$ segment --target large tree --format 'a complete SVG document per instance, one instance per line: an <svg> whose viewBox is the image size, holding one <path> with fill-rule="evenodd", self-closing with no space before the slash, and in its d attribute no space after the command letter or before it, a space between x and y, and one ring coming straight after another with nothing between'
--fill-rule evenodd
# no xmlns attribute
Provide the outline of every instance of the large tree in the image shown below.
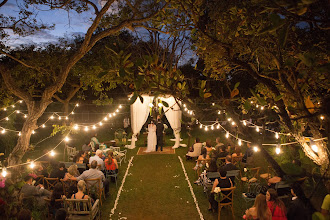
<svg viewBox="0 0 330 220"><path fill-rule="evenodd" d="M162 19L161 16L166 13L166 9L169 3L162 1L129 1L131 0L116 1L110 0L102 1L102 5L97 5L90 1L33 1L26 0L27 7L31 4L40 5L44 7L49 6L49 10L74 10L78 12L93 10L95 15L92 18L92 22L87 31L81 44L74 50L69 50L67 58L61 61L61 65L54 66L49 63L45 66L37 65L27 57L21 58L18 54L12 53L9 49L0 52L13 60L22 65L22 70L13 75L4 59L0 64L0 71L5 84L9 91L21 99L27 104L28 116L24 124L19 138L15 147L8 158L9 165L20 163L21 159L27 150L29 145L30 138L33 130L37 128L37 123L38 119L44 112L47 107L52 101L53 96L64 84L69 73L73 66L89 52L98 41L108 36L113 35L125 28L133 29L136 27L143 27L146 21L153 20ZM37 91L29 88L24 84L25 77L21 77L28 71L29 74L34 73L36 77L34 82L29 81L27 85L35 84L35 86L42 89ZM44 72L50 75L45 81L39 81L37 76L43 76ZM39 97L35 98L35 92L39 93ZM4 8L6 4L0 6Z"/></svg>
<svg viewBox="0 0 330 220"><path fill-rule="evenodd" d="M267 106L277 114L277 120L280 124L284 132L290 133L295 140L299 143L307 156L325 171L329 164L329 156L326 141L317 141L318 152L313 151L310 144L306 140L304 136L311 136L315 139L322 138L329 134L320 129L325 123L329 123L329 113L325 109L329 94L329 45L326 40L329 35L329 5L327 1L318 0L278 1L257 0L251 1L206 1L196 1L192 4L186 1L181 1L179 5L193 23L195 28L192 32L192 38L196 41L197 52L205 61L205 71L214 77L220 78L236 73L244 73L255 79L258 83L254 96L259 105ZM244 104L246 110L250 110L249 99Z"/></svg>

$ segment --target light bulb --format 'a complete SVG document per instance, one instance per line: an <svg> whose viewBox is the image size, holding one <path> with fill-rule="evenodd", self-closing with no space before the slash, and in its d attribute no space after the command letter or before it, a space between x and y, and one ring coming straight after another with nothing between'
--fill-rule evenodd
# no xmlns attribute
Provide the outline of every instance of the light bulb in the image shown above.
<svg viewBox="0 0 330 220"><path fill-rule="evenodd" d="M186 109L185 107L184 111L188 111L187 107Z"/></svg>
<svg viewBox="0 0 330 220"><path fill-rule="evenodd" d="M0 132L3 134L7 131L4 129Z"/></svg>
<svg viewBox="0 0 330 220"><path fill-rule="evenodd" d="M6 178L7 174L6 168L3 168L1 174L4 178L5 176Z"/></svg>
<svg viewBox="0 0 330 220"><path fill-rule="evenodd" d="M65 142L68 142L70 139L67 135L64 139Z"/></svg>
<svg viewBox="0 0 330 220"><path fill-rule="evenodd" d="M275 152L277 153L275 154L280 154L281 152L281 151L280 147L276 147Z"/></svg>
<svg viewBox="0 0 330 220"><path fill-rule="evenodd" d="M108 115L111 119L112 115L110 112Z"/></svg>
<svg viewBox="0 0 330 220"><path fill-rule="evenodd" d="M227 132L225 136L227 138L229 138L229 132Z"/></svg>
<svg viewBox="0 0 330 220"><path fill-rule="evenodd" d="M247 124L245 120L243 120L243 125L246 126Z"/></svg>
<svg viewBox="0 0 330 220"><path fill-rule="evenodd" d="M2 109L5 111L7 111L7 108Z"/></svg>
<svg viewBox="0 0 330 220"><path fill-rule="evenodd" d="M119 105L120 110L122 107L122 105Z"/></svg>
<svg viewBox="0 0 330 220"><path fill-rule="evenodd" d="M95 131L96 127L94 124L92 127Z"/></svg>
<svg viewBox="0 0 330 220"><path fill-rule="evenodd" d="M238 145L241 146L242 144L242 142L240 138L238 141Z"/></svg>
<svg viewBox="0 0 330 220"><path fill-rule="evenodd" d="M119 109L117 109L116 112L119 112Z"/></svg>
<svg viewBox="0 0 330 220"><path fill-rule="evenodd" d="M50 156L54 157L55 155L55 153L52 149L50 152Z"/></svg>
<svg viewBox="0 0 330 220"><path fill-rule="evenodd" d="M221 114L221 111L219 109L218 114Z"/></svg>
<svg viewBox="0 0 330 220"><path fill-rule="evenodd" d="M253 104L253 101L252 101L249 103Z"/></svg>
<svg viewBox="0 0 330 220"><path fill-rule="evenodd" d="M104 124L101 122L99 122L99 125L102 126Z"/></svg>
<svg viewBox="0 0 330 220"><path fill-rule="evenodd" d="M16 105L12 105L13 109L15 106Z"/></svg>
<svg viewBox="0 0 330 220"><path fill-rule="evenodd" d="M35 131L33 129L32 134L35 134Z"/></svg>
<svg viewBox="0 0 330 220"><path fill-rule="evenodd" d="M24 118L27 118L27 116L28 115L24 114Z"/></svg>
<svg viewBox="0 0 330 220"><path fill-rule="evenodd" d="M229 118L226 120L230 121L233 119Z"/></svg>
<svg viewBox="0 0 330 220"><path fill-rule="evenodd" d="M54 119L54 118L53 114L51 117L50 115L50 119Z"/></svg>
<svg viewBox="0 0 330 220"><path fill-rule="evenodd" d="M259 132L260 130L258 126L256 126L256 131Z"/></svg>
<svg viewBox="0 0 330 220"><path fill-rule="evenodd" d="M86 131L90 130L89 129L87 126L83 129Z"/></svg>
<svg viewBox="0 0 330 220"><path fill-rule="evenodd" d="M262 107L259 109L264 110L264 106L260 106Z"/></svg>
<svg viewBox="0 0 330 220"><path fill-rule="evenodd" d="M215 106L215 103L212 103L212 106Z"/></svg>
<svg viewBox="0 0 330 220"><path fill-rule="evenodd" d="M24 100L19 100L19 103L22 103L23 101Z"/></svg>
<svg viewBox="0 0 330 220"><path fill-rule="evenodd" d="M321 120L324 120L325 117L322 115L320 117Z"/></svg>
<svg viewBox="0 0 330 220"><path fill-rule="evenodd" d="M33 169L35 167L35 163L33 162L30 163L30 168Z"/></svg>
<svg viewBox="0 0 330 220"><path fill-rule="evenodd" d="M18 136L21 136L21 132L20 133L19 131Z"/></svg>
<svg viewBox="0 0 330 220"><path fill-rule="evenodd" d="M62 119L60 115L58 119L61 120Z"/></svg>
<svg viewBox="0 0 330 220"><path fill-rule="evenodd" d="M109 119L106 117L105 116L104 121L107 121Z"/></svg>
<svg viewBox="0 0 330 220"><path fill-rule="evenodd" d="M278 139L279 138L279 134L276 132L275 134L275 138Z"/></svg>
<svg viewBox="0 0 330 220"><path fill-rule="evenodd" d="M257 108L260 106L257 104L256 107Z"/></svg>
<svg viewBox="0 0 330 220"><path fill-rule="evenodd" d="M66 115L65 120L68 120L68 117Z"/></svg>
<svg viewBox="0 0 330 220"><path fill-rule="evenodd" d="M8 122L9 118L8 117L5 118Z"/></svg>
<svg viewBox="0 0 330 220"><path fill-rule="evenodd" d="M202 124L200 124L200 128L202 128Z"/></svg>
<svg viewBox="0 0 330 220"><path fill-rule="evenodd" d="M80 105L77 103L76 106L77 107Z"/></svg>
<svg viewBox="0 0 330 220"><path fill-rule="evenodd" d="M186 104L184 104L183 107L186 108Z"/></svg>
<svg viewBox="0 0 330 220"><path fill-rule="evenodd" d="M115 114L117 113L113 113L113 116L117 115Z"/></svg>
<svg viewBox="0 0 330 220"><path fill-rule="evenodd" d="M40 127L45 128L45 124L41 124L43 125Z"/></svg>
<svg viewBox="0 0 330 220"><path fill-rule="evenodd" d="M20 110L16 110L16 113L20 113Z"/></svg>
<svg viewBox="0 0 330 220"><path fill-rule="evenodd" d="M208 131L208 127L206 125L205 127L205 131Z"/></svg>
<svg viewBox="0 0 330 220"><path fill-rule="evenodd" d="M220 127L219 123L216 128L219 129Z"/></svg>
<svg viewBox="0 0 330 220"><path fill-rule="evenodd" d="M311 147L314 152L318 152L318 148L317 145L313 144Z"/></svg>
<svg viewBox="0 0 330 220"><path fill-rule="evenodd" d="M212 124L211 129L212 130L214 130L214 126Z"/></svg>
<svg viewBox="0 0 330 220"><path fill-rule="evenodd" d="M73 115L74 113L72 110L71 114Z"/></svg>
<svg viewBox="0 0 330 220"><path fill-rule="evenodd" d="M256 152L260 151L258 150L260 149L256 146L252 148L254 149L253 150Z"/></svg>
<svg viewBox="0 0 330 220"><path fill-rule="evenodd" d="M236 123L233 121L231 124L234 126Z"/></svg>
<svg viewBox="0 0 330 220"><path fill-rule="evenodd" d="M73 128L75 129L73 130L78 130L79 127L76 123Z"/></svg>

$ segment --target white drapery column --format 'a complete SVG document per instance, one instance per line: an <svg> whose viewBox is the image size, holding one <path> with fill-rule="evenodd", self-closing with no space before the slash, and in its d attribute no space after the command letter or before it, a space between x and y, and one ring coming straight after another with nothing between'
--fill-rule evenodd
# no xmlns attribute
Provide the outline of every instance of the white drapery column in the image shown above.
<svg viewBox="0 0 330 220"><path fill-rule="evenodd" d="M173 96L169 96L171 97L162 97L161 99L166 102L168 103L169 107L167 107L163 106L165 114L166 117L169 122L174 134L175 138L175 143L173 147L173 148L177 148L180 147L180 138L181 124L182 112L179 105L178 104Z"/></svg>
<svg viewBox="0 0 330 220"><path fill-rule="evenodd" d="M153 97L146 95L142 95L143 99L143 104L138 97L136 100L130 107L131 115L131 121L132 135L132 139L131 144L129 148L131 149L135 148L135 143L137 139L137 135L141 132L142 127L145 123L147 121L150 110L150 108L149 104L153 102L154 97Z"/></svg>

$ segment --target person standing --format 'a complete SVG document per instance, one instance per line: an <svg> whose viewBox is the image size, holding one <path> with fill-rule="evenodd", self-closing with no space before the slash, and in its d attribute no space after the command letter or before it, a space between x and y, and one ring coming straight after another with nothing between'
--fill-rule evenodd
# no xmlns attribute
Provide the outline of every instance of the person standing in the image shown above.
<svg viewBox="0 0 330 220"><path fill-rule="evenodd" d="M162 152L163 150L163 136L164 126L161 120L160 116L158 116L157 119L156 130L157 142L156 147L156 151L158 151L159 146Z"/></svg>
<svg viewBox="0 0 330 220"><path fill-rule="evenodd" d="M156 125L155 125L153 120L152 119L149 125L148 124L148 129L147 144L147 148L145 152L152 152L156 150L157 140L156 129L157 129Z"/></svg>

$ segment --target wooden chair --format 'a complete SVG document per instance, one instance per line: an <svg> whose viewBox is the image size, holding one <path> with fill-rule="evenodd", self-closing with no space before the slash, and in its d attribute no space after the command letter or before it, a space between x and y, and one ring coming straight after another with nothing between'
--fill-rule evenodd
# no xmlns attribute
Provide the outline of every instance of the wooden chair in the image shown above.
<svg viewBox="0 0 330 220"><path fill-rule="evenodd" d="M120 166L121 166L122 161L124 161L124 163L126 163L126 159L127 149L126 149L122 151L120 151L118 152L124 155L120 157L117 161Z"/></svg>
<svg viewBox="0 0 330 220"><path fill-rule="evenodd" d="M115 178L116 187L117 189L117 179L118 173L114 173L116 172L110 170L106 170L106 178L109 178L109 182L111 179L111 177Z"/></svg>
<svg viewBox="0 0 330 220"><path fill-rule="evenodd" d="M89 198L87 199L66 199L64 200L65 208L67 212L68 219L88 219L92 220L96 218L97 216L97 219L100 219L100 203L98 198L93 205L92 207L91 199Z"/></svg>
<svg viewBox="0 0 330 220"><path fill-rule="evenodd" d="M236 165L236 166L240 165L241 161L242 161L243 155L241 156L236 156L232 157L232 164Z"/></svg>
<svg viewBox="0 0 330 220"><path fill-rule="evenodd" d="M48 219L53 219L55 216L57 210L56 208L57 206L61 206L62 208L64 201L64 199L56 199L55 201L55 205L53 206L55 206L54 208L51 204L51 199L47 198L44 198L44 199L46 202L48 209Z"/></svg>
<svg viewBox="0 0 330 220"><path fill-rule="evenodd" d="M65 158L65 154L66 152L68 156L68 160L70 161L73 161L74 156L77 154L77 151L75 147L71 147L67 145L65 145L64 156Z"/></svg>
<svg viewBox="0 0 330 220"><path fill-rule="evenodd" d="M102 188L102 179L100 178L96 178L92 179L85 179L85 180L87 187L87 193L91 196L94 192L97 195L100 201L101 206L102 204L102 196L103 196L105 200L105 191L103 186Z"/></svg>
<svg viewBox="0 0 330 220"><path fill-rule="evenodd" d="M274 177L274 173L275 173L272 167L273 166L268 166L267 171L267 173L260 174L260 178L266 180L266 182L271 178L272 178L273 175Z"/></svg>
<svg viewBox="0 0 330 220"><path fill-rule="evenodd" d="M225 159L226 161L226 157L219 157L221 158L217 158L217 167L219 168L225 165L226 164Z"/></svg>
<svg viewBox="0 0 330 220"><path fill-rule="evenodd" d="M59 179L57 178L47 178L45 177L44 179L45 187L47 190L52 191L53 191L54 186L59 182Z"/></svg>
<svg viewBox="0 0 330 220"><path fill-rule="evenodd" d="M40 176L37 176L35 185L39 185L40 184L44 185L44 176L42 175L38 175Z"/></svg>
<svg viewBox="0 0 330 220"><path fill-rule="evenodd" d="M254 183L250 183L248 188L248 192L246 193L242 193L242 198L244 199L246 207L246 210L249 206L248 205L249 202L254 202L256 197L260 192L262 188L262 186L257 182L252 182ZM249 197L247 193L251 194L249 195L254 195L254 197Z"/></svg>
<svg viewBox="0 0 330 220"><path fill-rule="evenodd" d="M60 181L61 181L63 188L64 195L65 195L69 198L71 198L71 194L70 196L69 191L70 187L75 186L76 188L77 184L77 181L75 180L67 180L65 181L61 179Z"/></svg>
<svg viewBox="0 0 330 220"><path fill-rule="evenodd" d="M209 159L200 159L196 160L197 165L198 164L202 164L205 165L210 163L211 159L212 158L207 158ZM199 177L202 171L202 168L205 166L200 167L202 166L198 165L196 171L198 177Z"/></svg>
<svg viewBox="0 0 330 220"><path fill-rule="evenodd" d="M256 168L251 168L250 171L252 176L248 179L248 177L241 177L241 182L246 182L250 183L258 181L259 175L259 173L260 167L254 167Z"/></svg>
<svg viewBox="0 0 330 220"><path fill-rule="evenodd" d="M236 188L237 187L232 187L230 188L223 188L221 189L222 195L222 199L219 203L218 201L218 220L220 220L221 210L222 208L227 206L230 207L232 214L233 219L235 219L233 206L234 204L234 192ZM230 200L224 203L221 202L225 200ZM230 192L227 195L222 192Z"/></svg>

